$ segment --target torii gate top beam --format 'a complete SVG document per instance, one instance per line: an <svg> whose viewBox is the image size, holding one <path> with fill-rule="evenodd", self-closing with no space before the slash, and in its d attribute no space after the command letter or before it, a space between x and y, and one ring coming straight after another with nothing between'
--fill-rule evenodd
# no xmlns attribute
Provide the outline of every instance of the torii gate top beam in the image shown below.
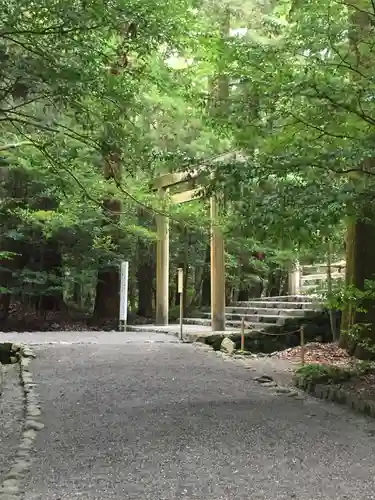
<svg viewBox="0 0 375 500"><path fill-rule="evenodd" d="M212 163L219 163L228 160L232 158L241 157L241 154L237 151L232 151L230 152L224 153L216 157L211 160L206 161L193 170L186 170L181 172L177 172L165 174L161 176L154 180L153 185L153 189L164 189L190 180L195 179L205 172Z"/></svg>

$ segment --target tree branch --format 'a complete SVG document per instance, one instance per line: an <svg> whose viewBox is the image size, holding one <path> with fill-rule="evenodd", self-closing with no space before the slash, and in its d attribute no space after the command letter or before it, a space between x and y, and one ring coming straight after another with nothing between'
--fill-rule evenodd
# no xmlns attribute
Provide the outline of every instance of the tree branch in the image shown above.
<svg viewBox="0 0 375 500"><path fill-rule="evenodd" d="M315 91L316 95L319 99L325 100L331 103L335 108L339 108L343 109L348 112L354 114L361 119L366 122L375 127L375 119L370 116L366 114L362 114L361 112L354 108L342 102L337 101L327 94L319 90L316 85L312 85L312 87Z"/></svg>
<svg viewBox="0 0 375 500"><path fill-rule="evenodd" d="M38 101L42 99L47 99L51 96L47 94L43 94L43 95L38 96L18 104L6 109L1 109L2 112L13 112L18 109L23 107L29 104L31 104Z"/></svg>
<svg viewBox="0 0 375 500"><path fill-rule="evenodd" d="M26 126L30 126L37 129L44 130L51 133L63 133L70 138L81 142L85 144L90 144L98 148L99 146L97 142L73 130L66 126L57 123L53 124L59 128L55 128L36 122L36 118L31 115L24 113L9 111L7 114L16 115L16 117L5 116L4 118L0 118L0 122L4 122L8 121L13 122L17 122Z"/></svg>
<svg viewBox="0 0 375 500"><path fill-rule="evenodd" d="M54 64L55 64L55 61L48 56L46 52L41 52L32 48L24 43L14 38L9 36L3 35L2 38L22 47L24 50L44 59L46 59L50 62Z"/></svg>
<svg viewBox="0 0 375 500"><path fill-rule="evenodd" d="M48 27L42 30L26 30L6 31L0 32L0 37L5 37L17 35L44 35L57 34L62 35L76 32L92 30L96 29L100 27L99 23L98 25L88 26L82 26L71 28L65 28L64 30L64 25L57 25Z"/></svg>
<svg viewBox="0 0 375 500"><path fill-rule="evenodd" d="M310 123L306 121L292 112L290 110L289 114L299 122L310 128L311 128L321 133L321 137L325 135L331 137L341 139L349 139L355 141L359 139L348 135L335 134L327 131L316 125Z"/></svg>
<svg viewBox="0 0 375 500"><path fill-rule="evenodd" d="M32 145L34 144L30 141L21 141L21 142L5 144L6 145L0 145L0 151L4 151L15 148L21 147L25 145Z"/></svg>

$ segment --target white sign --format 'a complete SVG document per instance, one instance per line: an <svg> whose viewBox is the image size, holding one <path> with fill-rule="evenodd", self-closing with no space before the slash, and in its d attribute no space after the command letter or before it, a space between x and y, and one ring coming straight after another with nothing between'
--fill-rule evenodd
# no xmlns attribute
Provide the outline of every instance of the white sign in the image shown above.
<svg viewBox="0 0 375 500"><path fill-rule="evenodd" d="M183 293L183 270L182 268L178 268L178 293L181 294Z"/></svg>
<svg viewBox="0 0 375 500"><path fill-rule="evenodd" d="M128 282L129 262L126 261L121 263L120 270L120 305L119 318L120 322L124 322L126 326L127 319L128 303Z"/></svg>

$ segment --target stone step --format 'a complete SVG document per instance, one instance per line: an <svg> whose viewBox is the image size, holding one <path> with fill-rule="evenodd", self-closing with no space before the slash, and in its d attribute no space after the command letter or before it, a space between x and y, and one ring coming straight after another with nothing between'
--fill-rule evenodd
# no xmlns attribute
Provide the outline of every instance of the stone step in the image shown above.
<svg viewBox="0 0 375 500"><path fill-rule="evenodd" d="M255 314L264 316L269 314L290 317L306 317L304 316L315 314L315 310L311 309L293 308L263 308L257 307L253 308L243 307L226 307L226 314L228 317L232 315L246 316Z"/></svg>
<svg viewBox="0 0 375 500"><path fill-rule="evenodd" d="M252 298L248 301L242 302L244 301L235 302L234 305L240 305L244 303L253 302L295 302L310 303L315 302L315 299L306 295L289 295L287 296L280 296L266 297Z"/></svg>
<svg viewBox="0 0 375 500"><path fill-rule="evenodd" d="M276 326L275 323L268 323L264 322L260 323L253 322L255 323L246 322L246 329L257 330L261 331L270 328L275 329ZM184 324L204 326L211 326L211 319L199 318L184 318ZM230 327L239 328L241 327L241 320L230 320L225 322L226 328Z"/></svg>
<svg viewBox="0 0 375 500"><path fill-rule="evenodd" d="M294 318L290 316L268 314L264 315L256 314L246 314L248 315L237 314L226 314L225 318L227 322L233 321L237 321L241 322L243 316L247 325L248 323L255 324L261 324L266 323L275 325L280 326L285 324L286 320ZM211 319L211 313L203 313L203 319Z"/></svg>
<svg viewBox="0 0 375 500"><path fill-rule="evenodd" d="M227 308L234 309L241 309L245 310L254 309L281 309L279 310L287 309L291 309L310 310L314 311L319 310L323 307L319 303L315 302L302 302L280 301L253 301L240 302L236 302Z"/></svg>

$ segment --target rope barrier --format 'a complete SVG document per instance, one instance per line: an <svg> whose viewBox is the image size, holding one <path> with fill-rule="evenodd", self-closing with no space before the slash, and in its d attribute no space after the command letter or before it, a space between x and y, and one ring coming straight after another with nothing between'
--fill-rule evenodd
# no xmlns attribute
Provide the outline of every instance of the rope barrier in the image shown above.
<svg viewBox="0 0 375 500"><path fill-rule="evenodd" d="M273 333L264 331L254 330L252 331L255 331L257 333L268 336L284 336L291 335L296 333L300 333L300 328L297 329L289 332ZM251 333L251 330L250 331Z"/></svg>
<svg viewBox="0 0 375 500"><path fill-rule="evenodd" d="M268 336L281 337L295 334L299 334L300 342L300 348L301 364L304 365L305 363L305 344L304 325L301 325L299 328L288 332L272 333L273 332L260 331L254 330L258 334ZM244 318L242 318L241 325L241 350L244 351L245 349L245 323ZM250 332L251 334L251 329Z"/></svg>

